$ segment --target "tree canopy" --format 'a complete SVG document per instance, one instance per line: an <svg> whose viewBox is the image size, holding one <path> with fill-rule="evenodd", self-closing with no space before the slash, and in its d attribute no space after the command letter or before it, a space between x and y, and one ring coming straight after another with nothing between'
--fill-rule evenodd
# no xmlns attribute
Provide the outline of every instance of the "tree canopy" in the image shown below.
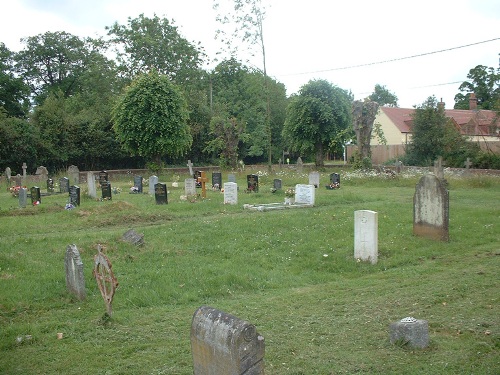
<svg viewBox="0 0 500 375"><path fill-rule="evenodd" d="M477 101L477 109L494 110L500 110L500 69L495 70L494 68L481 65L477 65L476 67L470 70L467 76L469 80L462 83L458 89L462 92L455 95L455 109L469 109L469 101L471 92L475 94Z"/></svg>
<svg viewBox="0 0 500 375"><path fill-rule="evenodd" d="M370 101L378 103L380 107L381 106L398 107L398 100L397 96L389 91L386 87L379 84L376 84L373 92L368 98Z"/></svg>
<svg viewBox="0 0 500 375"><path fill-rule="evenodd" d="M119 100L113 110L114 129L120 141L126 150L132 154L142 156L159 164L163 156L176 157L181 156L188 151L192 143L192 138L187 122L188 116L187 103L180 89L165 75L161 75L156 72L152 72L137 77Z"/></svg>
<svg viewBox="0 0 500 375"><path fill-rule="evenodd" d="M299 94L293 97L287 109L286 119L283 130L283 136L290 146L291 151L297 151L304 156L314 154L316 165L321 167L324 163L324 154L333 143L342 143L345 139L351 123L351 109L352 95L346 91L324 80L313 80L301 87Z"/></svg>

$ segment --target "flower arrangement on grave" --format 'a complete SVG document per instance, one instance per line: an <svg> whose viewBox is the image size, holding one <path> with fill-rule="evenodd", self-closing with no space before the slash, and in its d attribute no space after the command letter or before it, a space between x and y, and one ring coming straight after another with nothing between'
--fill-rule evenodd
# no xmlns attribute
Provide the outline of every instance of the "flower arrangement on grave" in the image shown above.
<svg viewBox="0 0 500 375"><path fill-rule="evenodd" d="M132 186L130 189L130 193L136 194L139 193L139 188L136 186Z"/></svg>
<svg viewBox="0 0 500 375"><path fill-rule="evenodd" d="M19 196L19 192L21 188L26 188L26 186L12 186L14 187L10 187L9 190L13 197L17 197Z"/></svg>
<svg viewBox="0 0 500 375"><path fill-rule="evenodd" d="M292 188L288 188L285 192L285 196L288 198L294 198L295 196L295 190Z"/></svg>
<svg viewBox="0 0 500 375"><path fill-rule="evenodd" d="M122 189L118 187L112 187L112 193L115 194L120 194L122 191Z"/></svg>
<svg viewBox="0 0 500 375"><path fill-rule="evenodd" d="M270 189L271 193L274 193L272 194L276 193L277 189L273 187L271 188Z"/></svg>
<svg viewBox="0 0 500 375"><path fill-rule="evenodd" d="M340 188L340 184L337 182L333 183L332 181L330 184L326 186L326 189L331 190Z"/></svg>

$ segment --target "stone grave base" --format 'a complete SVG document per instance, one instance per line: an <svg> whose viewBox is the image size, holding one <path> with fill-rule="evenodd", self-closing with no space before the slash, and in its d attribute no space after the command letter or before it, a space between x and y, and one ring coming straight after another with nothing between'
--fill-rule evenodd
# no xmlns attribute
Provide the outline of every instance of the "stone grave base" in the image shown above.
<svg viewBox="0 0 500 375"><path fill-rule="evenodd" d="M416 320L413 322L405 322L404 320L393 323L390 324L390 342L393 344L399 342L410 347L423 349L429 345L429 334L428 321L424 320Z"/></svg>
<svg viewBox="0 0 500 375"><path fill-rule="evenodd" d="M245 210L246 209L256 211L264 211L279 210L286 209L303 208L307 208L314 207L314 205L310 204L306 204L296 203L292 204L276 203L272 203L268 204L246 204L243 206Z"/></svg>

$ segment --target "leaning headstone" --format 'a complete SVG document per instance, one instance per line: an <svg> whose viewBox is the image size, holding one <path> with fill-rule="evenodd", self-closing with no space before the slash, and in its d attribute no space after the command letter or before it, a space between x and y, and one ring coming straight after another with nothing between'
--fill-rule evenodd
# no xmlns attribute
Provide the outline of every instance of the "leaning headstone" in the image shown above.
<svg viewBox="0 0 500 375"><path fill-rule="evenodd" d="M398 344L402 346L407 346L411 348L416 348L421 349L426 348L429 344L429 334L428 321L424 320L419 320L412 317L402 318L399 322L390 323L390 342L393 344Z"/></svg>
<svg viewBox="0 0 500 375"><path fill-rule="evenodd" d="M155 175L153 175L149 177L149 193L150 195L154 195L155 193L155 186L158 182L159 181L157 176Z"/></svg>
<svg viewBox="0 0 500 375"><path fill-rule="evenodd" d="M76 207L79 206L80 206L80 187L75 185L71 185L69 191L69 196L70 204Z"/></svg>
<svg viewBox="0 0 500 375"><path fill-rule="evenodd" d="M413 234L418 236L425 237L437 240L448 241L449 237L449 193L445 186L443 181L433 174L428 174L421 177L416 187L413 202L414 206L413 213Z"/></svg>
<svg viewBox="0 0 500 375"><path fill-rule="evenodd" d="M378 212L367 210L357 210L354 214L355 221L354 226L354 257L363 261L368 261L376 265L378 258Z"/></svg>
<svg viewBox="0 0 500 375"><path fill-rule="evenodd" d="M313 185L297 184L295 188L295 204L297 204L314 205L315 201L315 188Z"/></svg>
<svg viewBox="0 0 500 375"><path fill-rule="evenodd" d="M167 189L167 188L166 184L162 183L159 183L155 184L155 201L157 205L159 205L168 204Z"/></svg>
<svg viewBox="0 0 500 375"><path fill-rule="evenodd" d="M298 157L297 162L297 171L300 173L304 172L303 171L303 162L301 158L302 157Z"/></svg>
<svg viewBox="0 0 500 375"><path fill-rule="evenodd" d="M309 185L314 185L316 189L317 187L318 189L320 182L320 176L319 172L315 171L309 173Z"/></svg>
<svg viewBox="0 0 500 375"><path fill-rule="evenodd" d="M83 269L83 263L76 245L68 245L66 250L65 259L66 284L68 291L76 296L80 300L84 300L86 297L85 281Z"/></svg>
<svg viewBox="0 0 500 375"><path fill-rule="evenodd" d="M134 187L136 192L142 194L143 192L143 180L142 176L134 176Z"/></svg>
<svg viewBox="0 0 500 375"><path fill-rule="evenodd" d="M212 175L212 189L217 190L221 190L222 186L222 173L218 172L213 172Z"/></svg>
<svg viewBox="0 0 500 375"><path fill-rule="evenodd" d="M67 172L68 177L69 175L70 183L76 185L80 183L79 178L79 170L77 166L73 165L72 165L68 167Z"/></svg>
<svg viewBox="0 0 500 375"><path fill-rule="evenodd" d="M32 205L37 205L41 203L41 194L40 189L38 186L34 186L30 189L31 195L31 199Z"/></svg>
<svg viewBox="0 0 500 375"><path fill-rule="evenodd" d="M247 191L257 193L259 189L259 176L254 174L249 174L251 175L247 175Z"/></svg>
<svg viewBox="0 0 500 375"><path fill-rule="evenodd" d="M93 172L87 172L87 177L88 195L91 197L95 199L97 198L97 194L96 183L95 177Z"/></svg>
<svg viewBox="0 0 500 375"><path fill-rule="evenodd" d="M136 246L142 246L144 243L144 234L140 234L136 232L132 229L129 230L123 234L122 239L126 242L130 243Z"/></svg>
<svg viewBox="0 0 500 375"><path fill-rule="evenodd" d="M273 182L273 188L276 190L281 190L282 188L282 180L280 179L274 179Z"/></svg>
<svg viewBox="0 0 500 375"><path fill-rule="evenodd" d="M238 200L237 190L237 184L233 182L228 182L224 183L224 204L237 204Z"/></svg>
<svg viewBox="0 0 500 375"><path fill-rule="evenodd" d="M25 208L27 205L27 189L25 188L20 188L19 191L19 207L21 208Z"/></svg>
<svg viewBox="0 0 500 375"><path fill-rule="evenodd" d="M197 194L196 191L196 181L192 178L186 178L185 181L184 188L185 186L185 195L188 196L192 196Z"/></svg>
<svg viewBox="0 0 500 375"><path fill-rule="evenodd" d="M264 364L265 344L264 337L258 334L254 325L224 312L208 306L202 306L193 314L191 329L191 345L194 369L194 375L264 375Z"/></svg>
<svg viewBox="0 0 500 375"><path fill-rule="evenodd" d="M61 193L67 193L69 192L69 188L70 184L69 183L69 179L66 177L64 177L59 180L60 192Z"/></svg>

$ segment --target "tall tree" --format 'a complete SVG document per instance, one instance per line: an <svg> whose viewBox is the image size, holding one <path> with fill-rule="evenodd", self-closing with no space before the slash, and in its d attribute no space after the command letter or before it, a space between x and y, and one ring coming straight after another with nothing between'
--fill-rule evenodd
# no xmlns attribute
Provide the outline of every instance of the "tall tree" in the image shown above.
<svg viewBox="0 0 500 375"><path fill-rule="evenodd" d="M323 166L325 152L332 145L332 141L344 143L349 128L351 124L351 106L352 96L346 91L324 80L313 80L301 87L298 95L293 97L287 109L287 115L282 134L289 143L291 149L299 152L303 155L315 154L316 166Z"/></svg>
<svg viewBox="0 0 500 375"><path fill-rule="evenodd" d="M188 115L187 103L181 91L167 76L153 72L138 76L117 103L113 111L114 128L124 148L133 155L142 156L161 165L161 158L165 156L176 157L185 154L192 145L192 137L187 123Z"/></svg>
<svg viewBox="0 0 500 375"><path fill-rule="evenodd" d="M398 100L397 96L389 91L386 87L379 84L376 84L373 92L368 98L370 101L378 103L380 107L381 106L398 107Z"/></svg>
<svg viewBox="0 0 500 375"><path fill-rule="evenodd" d="M2 107L9 117L26 117L29 107L29 96L30 92L29 88L20 77L15 76L14 61L14 54L6 47L4 43L0 43L0 110Z"/></svg>
<svg viewBox="0 0 500 375"><path fill-rule="evenodd" d="M494 110L500 110L500 68L495 71L495 68L478 65L476 67L470 70L467 76L469 80L462 83L458 89L462 92L455 95L455 109L469 109L469 101L471 92L475 94L477 101L477 109Z"/></svg>

